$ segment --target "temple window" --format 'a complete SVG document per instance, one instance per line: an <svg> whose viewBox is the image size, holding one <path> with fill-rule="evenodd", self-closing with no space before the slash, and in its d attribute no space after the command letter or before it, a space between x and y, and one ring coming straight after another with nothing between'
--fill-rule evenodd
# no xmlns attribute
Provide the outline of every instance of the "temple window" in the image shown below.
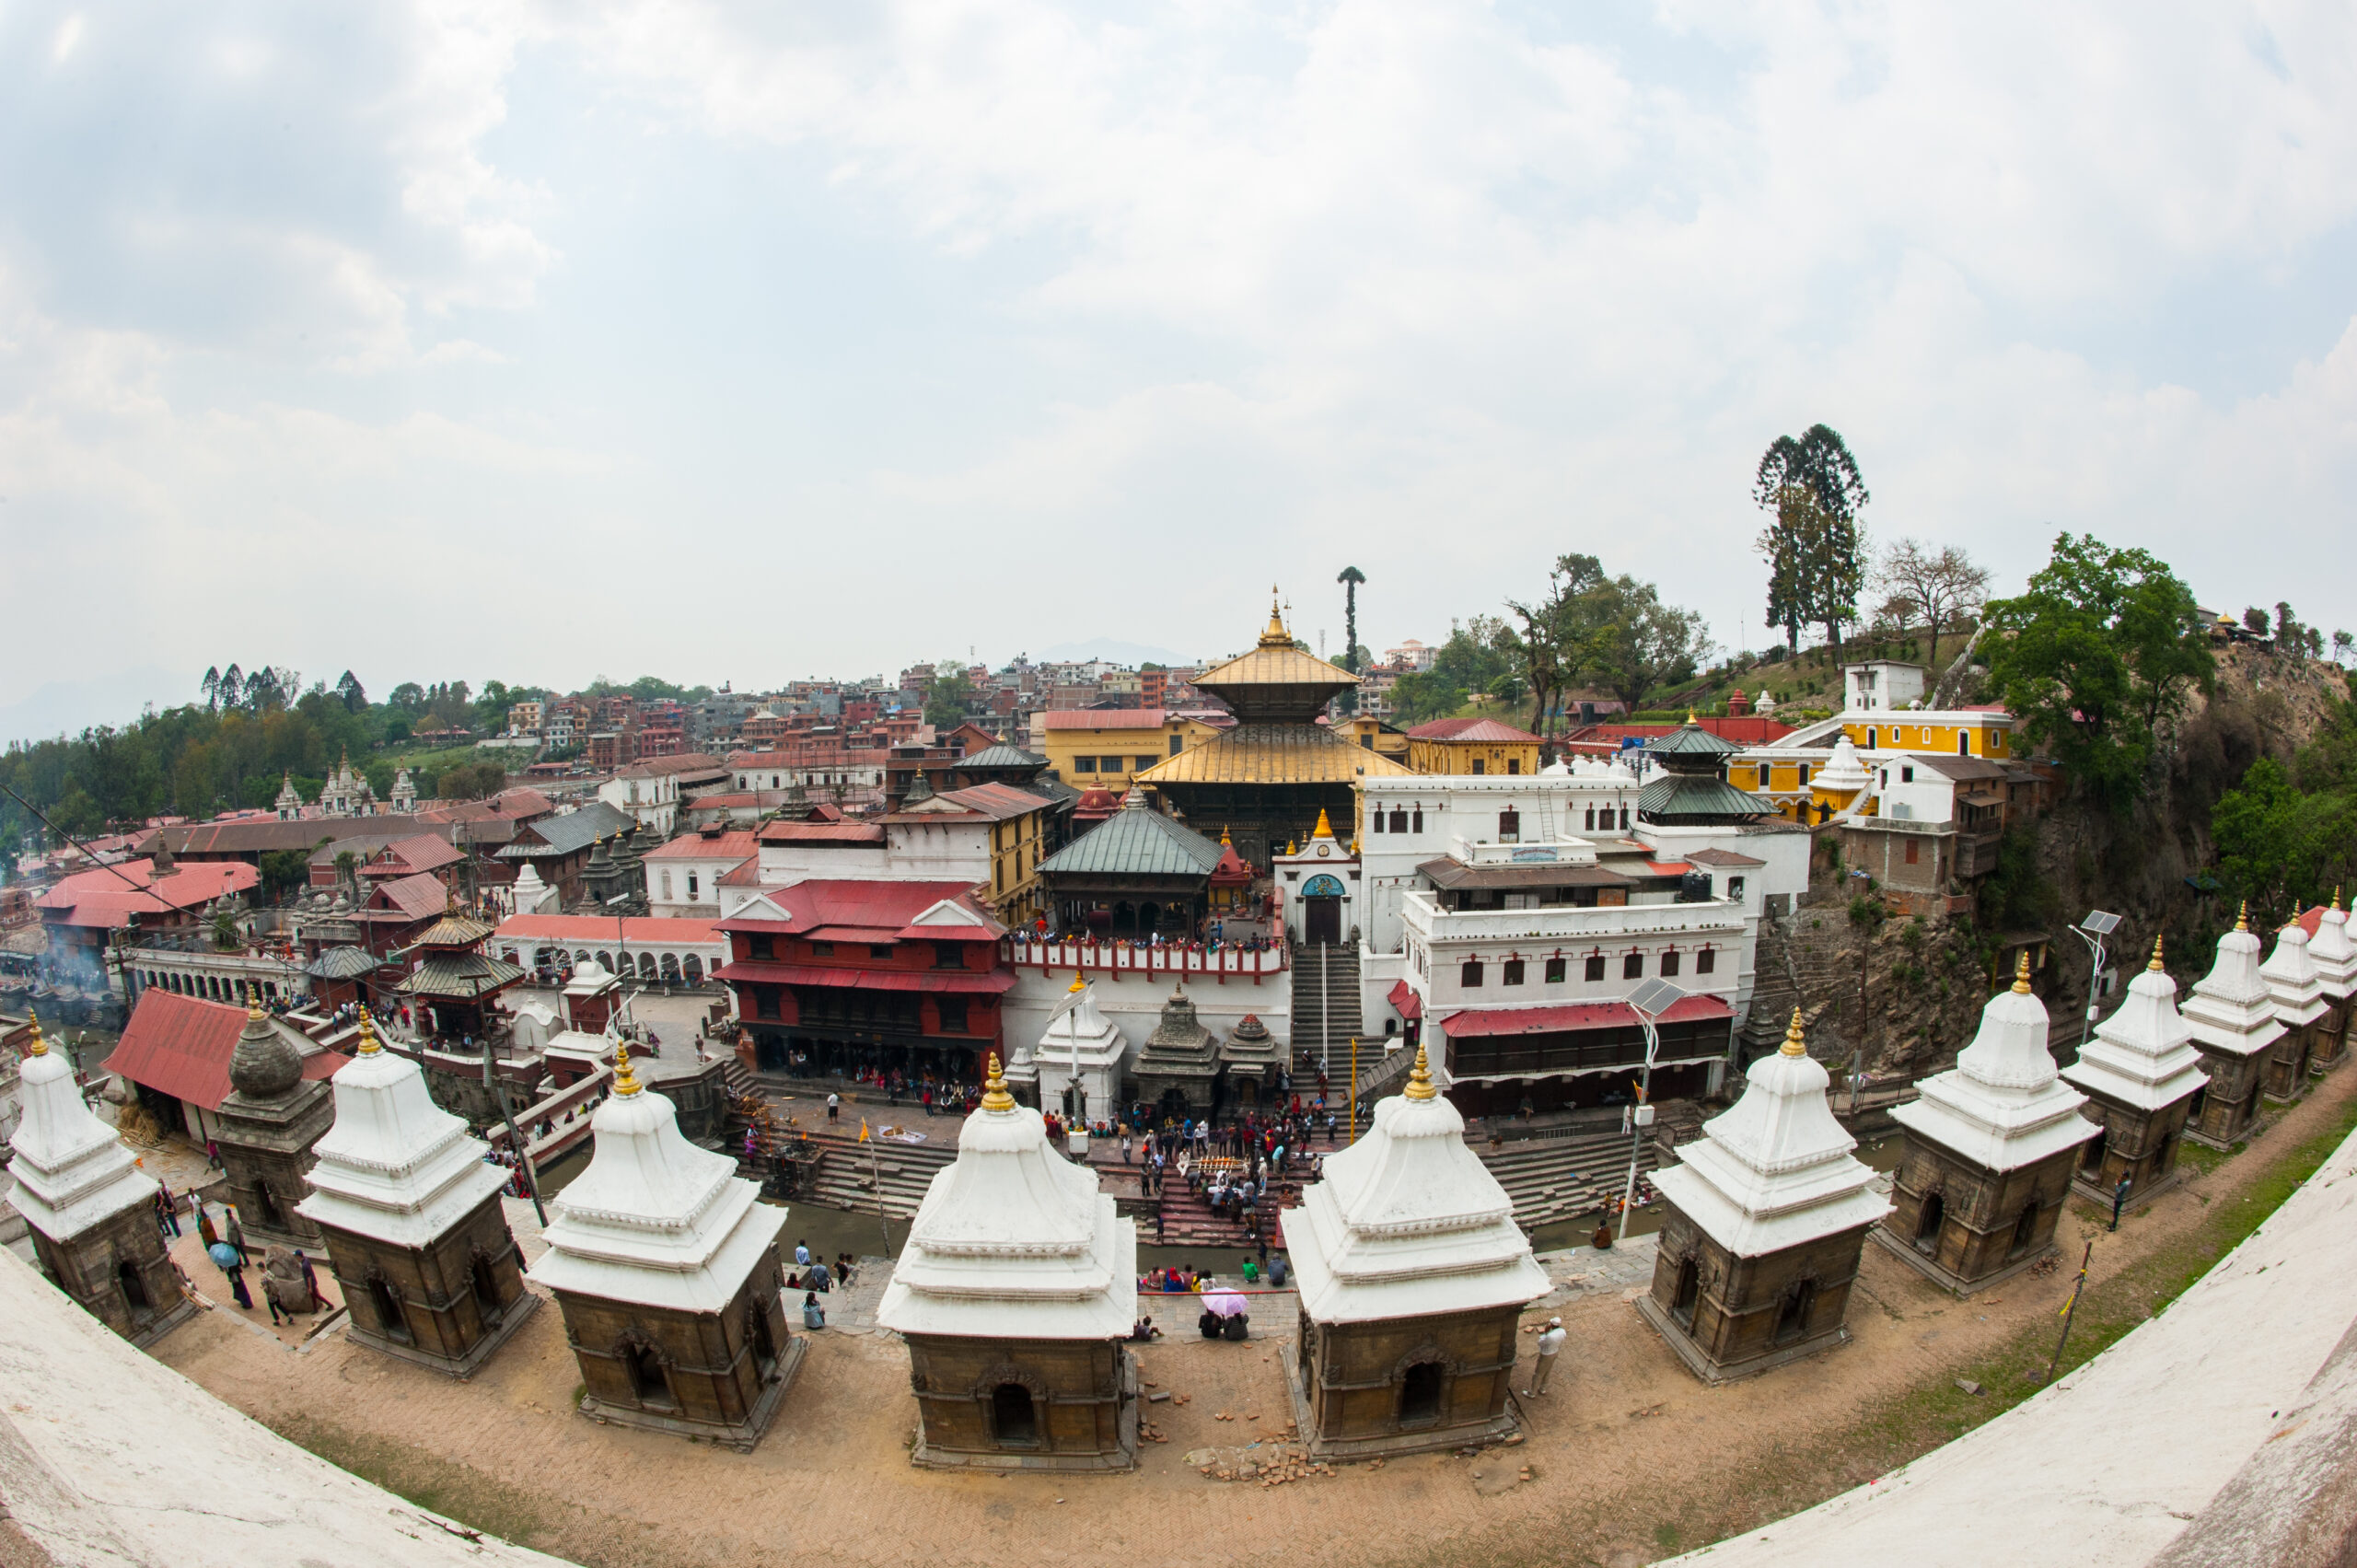
<svg viewBox="0 0 2357 1568"><path fill-rule="evenodd" d="M1622 979L1635 979L1642 978L1643 974L1643 956L1642 952L1631 952L1624 956L1622 970Z"/></svg>
<svg viewBox="0 0 2357 1568"><path fill-rule="evenodd" d="M1606 959L1601 954L1593 954L1586 958L1584 964L1584 980L1589 982L1601 982L1606 977Z"/></svg>
<svg viewBox="0 0 2357 1568"><path fill-rule="evenodd" d="M1502 983L1508 985L1522 985L1525 980L1525 961L1518 958L1509 958L1502 964Z"/></svg>
<svg viewBox="0 0 2357 1568"><path fill-rule="evenodd" d="M1668 949L1662 953L1659 964L1659 974L1665 978L1676 977L1680 971L1680 955L1677 949Z"/></svg>
<svg viewBox="0 0 2357 1568"><path fill-rule="evenodd" d="M1550 985L1563 983L1566 978L1567 960L1560 956L1546 959L1544 972L1544 982Z"/></svg>
<svg viewBox="0 0 2357 1568"><path fill-rule="evenodd" d="M1460 986L1469 989L1478 989L1483 984L1483 966L1479 959L1466 961L1461 965L1460 977Z"/></svg>
<svg viewBox="0 0 2357 1568"><path fill-rule="evenodd" d="M1714 973L1715 962L1715 949L1705 947L1696 953L1696 972L1698 976Z"/></svg>

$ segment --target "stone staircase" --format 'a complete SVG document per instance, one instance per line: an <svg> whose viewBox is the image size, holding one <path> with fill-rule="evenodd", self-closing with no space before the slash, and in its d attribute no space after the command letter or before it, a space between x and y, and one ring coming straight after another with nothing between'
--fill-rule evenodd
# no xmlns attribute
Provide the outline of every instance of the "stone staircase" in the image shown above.
<svg viewBox="0 0 2357 1568"><path fill-rule="evenodd" d="M906 1144L880 1141L866 1144L830 1137L819 1140L825 1148L815 1177L802 1196L813 1204L865 1214L877 1212L879 1179L884 1213L894 1218L907 1219L914 1216L935 1175L956 1159L956 1146L946 1143Z"/></svg>
<svg viewBox="0 0 2357 1568"><path fill-rule="evenodd" d="M1362 1034L1359 958L1355 945L1295 944L1292 958L1292 1021L1295 1077L1314 1082L1322 1053L1329 1064L1329 1080L1339 1084L1346 1075L1352 1039Z"/></svg>
<svg viewBox="0 0 2357 1568"><path fill-rule="evenodd" d="M1511 1197L1515 1222L1526 1230L1564 1220L1583 1217L1619 1199L1627 1179L1631 1138L1608 1121L1596 1132L1512 1141L1494 1147L1477 1144L1474 1151ZM1641 1151L1637 1200L1642 1204L1655 1197L1647 1174L1665 1161L1665 1153L1650 1135Z"/></svg>

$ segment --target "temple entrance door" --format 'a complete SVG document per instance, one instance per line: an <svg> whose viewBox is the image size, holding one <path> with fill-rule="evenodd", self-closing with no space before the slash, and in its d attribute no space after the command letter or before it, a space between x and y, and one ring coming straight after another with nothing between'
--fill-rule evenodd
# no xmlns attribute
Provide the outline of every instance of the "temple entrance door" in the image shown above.
<svg viewBox="0 0 2357 1568"><path fill-rule="evenodd" d="M1305 899L1304 928L1306 940L1313 944L1339 945L1341 938L1341 899L1334 897L1313 897Z"/></svg>

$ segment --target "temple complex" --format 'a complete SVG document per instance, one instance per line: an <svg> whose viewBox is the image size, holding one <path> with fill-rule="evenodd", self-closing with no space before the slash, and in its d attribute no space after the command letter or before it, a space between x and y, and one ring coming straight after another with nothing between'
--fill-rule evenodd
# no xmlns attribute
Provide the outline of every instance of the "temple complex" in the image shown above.
<svg viewBox="0 0 2357 1568"><path fill-rule="evenodd" d="M1986 1004L1979 1031L1952 1069L1920 1082L1920 1098L1890 1111L1901 1128L1905 1145L1891 1191L1895 1210L1872 1232L1874 1238L1935 1283L1966 1295L2030 1266L2050 1250L2082 1145L2095 1147L2100 1164L2103 1127L2081 1113L2086 1098L2060 1081L2049 1044L2049 1018L2045 1005L2030 990L2027 950L2023 951L2013 985Z"/></svg>
<svg viewBox="0 0 2357 1568"><path fill-rule="evenodd" d="M2347 927L2348 917L2336 888L2330 906L2309 911L2301 923L2311 931L2307 953L2316 970L2328 1011L2316 1026L2311 1064L2313 1071L2328 1071L2338 1064L2345 1053L2351 999L2357 996L2357 944L2351 943Z"/></svg>
<svg viewBox="0 0 2357 1568"><path fill-rule="evenodd" d="M393 990L412 1006L420 1025L417 1031L427 1050L465 1051L470 1039L478 1045L489 1034L505 1034L505 1019L493 1005L493 998L525 978L523 969L482 950L495 931L493 924L453 906L398 955L413 961L414 968Z"/></svg>
<svg viewBox="0 0 2357 1568"><path fill-rule="evenodd" d="M1857 1144L1836 1121L1827 1099L1828 1072L1808 1055L1797 1008L1780 1051L1750 1066L1745 1092L1734 1108L1705 1124L1701 1140L1681 1146L1679 1162L1655 1171L1654 1184L1666 1201L1652 1291L1636 1307L1698 1377L1713 1384L1749 1376L1849 1341L1845 1311L1866 1234L1890 1209L1871 1189L1875 1174L1851 1156Z"/></svg>
<svg viewBox="0 0 2357 1568"><path fill-rule="evenodd" d="M2128 1181L2127 1202L2141 1204L2176 1182L2178 1174L2177 1160L2191 1109L2208 1083L2190 1028L2177 1011L2177 987L2165 968L2158 938L2149 966L2130 983L2124 1002L2061 1074L2090 1098L2084 1113L2102 1128L2102 1135L2083 1149L2075 1182L2081 1195L2103 1204L2113 1202L2122 1179Z"/></svg>
<svg viewBox="0 0 2357 1568"><path fill-rule="evenodd" d="M955 1162L934 1176L878 1308L877 1322L905 1338L920 1415L912 1463L944 1469L1109 1471L1136 1465L1138 1380L1124 1342L1138 1310L1135 1229L1086 1167L1068 1161L1051 1146L1041 1113L1014 1100L993 1058L981 1106L963 1122Z"/></svg>
<svg viewBox="0 0 2357 1568"><path fill-rule="evenodd" d="M421 1066L383 1049L364 1009L356 1055L331 1079L336 1120L315 1147L317 1158L308 1176L312 1191L296 1208L323 1233L330 1262L351 1313L350 1335L359 1343L463 1377L469 1376L528 1318L540 1299L523 1287L520 1256L500 1206L509 1172L483 1159L489 1145L469 1134L465 1121L433 1103Z"/></svg>
<svg viewBox="0 0 2357 1568"><path fill-rule="evenodd" d="M2259 938L2248 929L2247 909L2233 929L2220 937L2212 971L2196 985L2181 1010L2207 1071L2207 1085L2189 1108L2186 1135L2222 1150L2251 1133L2258 1120L2264 1064L2273 1046L2286 1031L2277 1016L2269 987L2259 971Z"/></svg>
<svg viewBox="0 0 2357 1568"><path fill-rule="evenodd" d="M115 1131L88 1110L66 1054L50 1050L35 1016L17 1083L21 1119L10 1137L8 1202L29 1225L37 1261L51 1280L83 1307L137 1347L150 1344L193 1314L160 1234L156 1205L159 1184L144 1173Z"/></svg>
<svg viewBox="0 0 2357 1568"><path fill-rule="evenodd" d="M587 1168L551 1201L546 1251L526 1275L554 1293L586 1388L578 1409L589 1419L724 1442L749 1453L773 1419L807 1345L789 1331L782 1302L778 1239L786 1221L785 1208L757 1203L757 1183L735 1177L733 1157L694 1147L680 1134L670 1100L638 1083L624 1048L618 1049L613 1090L592 1115L595 1151Z"/></svg>
<svg viewBox="0 0 2357 1568"><path fill-rule="evenodd" d="M1269 622L1252 650L1197 675L1192 684L1226 703L1238 722L1137 775L1136 782L1150 789L1190 823L1222 826L1245 862L1264 866L1287 842L1305 840L1321 810L1343 824L1356 822L1355 785L1371 778L1413 776L1411 770L1316 722L1330 699L1357 686L1355 677L1297 645L1273 600Z"/></svg>
<svg viewBox="0 0 2357 1568"><path fill-rule="evenodd" d="M316 1143L331 1124L335 1109L327 1082L305 1078L303 1055L263 1011L257 992L229 1063L231 1092L217 1108L215 1142L226 1177L229 1201L236 1206L246 1232L256 1241L316 1249L323 1242L317 1224L299 1210Z"/></svg>
<svg viewBox="0 0 2357 1568"><path fill-rule="evenodd" d="M2328 1011L2320 977L2307 952L2307 933L2294 921L2279 931L2275 947L2258 970L2284 1032L2271 1046L2262 1069L2262 1089L2267 1098L2284 1103L2297 1098L2305 1091L2311 1053L2317 1030Z"/></svg>
<svg viewBox="0 0 2357 1568"><path fill-rule="evenodd" d="M1314 1458L1362 1458L1468 1446L1504 1439L1516 1429L1506 1401L1516 1359L1517 1321L1523 1307L1550 1288L1513 1214L1510 1198L1465 1142L1462 1115L1436 1090L1421 1046L1403 1093L1378 1101L1369 1133L1325 1160L1323 1175L1279 1221L1300 1283L1299 1342L1286 1362L1300 1439Z"/></svg>

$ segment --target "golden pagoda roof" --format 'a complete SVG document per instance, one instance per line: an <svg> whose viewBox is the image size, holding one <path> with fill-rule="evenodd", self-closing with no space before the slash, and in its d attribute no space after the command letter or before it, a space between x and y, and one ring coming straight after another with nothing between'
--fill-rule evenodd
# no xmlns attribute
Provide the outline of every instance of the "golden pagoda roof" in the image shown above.
<svg viewBox="0 0 2357 1568"><path fill-rule="evenodd" d="M1367 777L1412 776L1415 771L1318 725L1273 722L1239 724L1137 775L1136 782L1150 787L1173 784L1350 784Z"/></svg>
<svg viewBox="0 0 2357 1568"><path fill-rule="evenodd" d="M1218 691L1224 688L1322 688L1329 694L1356 686L1356 676L1297 646L1272 598L1272 604L1269 623L1252 650L1204 671L1191 681L1198 689ZM1311 708L1323 705L1324 696L1315 700Z"/></svg>

